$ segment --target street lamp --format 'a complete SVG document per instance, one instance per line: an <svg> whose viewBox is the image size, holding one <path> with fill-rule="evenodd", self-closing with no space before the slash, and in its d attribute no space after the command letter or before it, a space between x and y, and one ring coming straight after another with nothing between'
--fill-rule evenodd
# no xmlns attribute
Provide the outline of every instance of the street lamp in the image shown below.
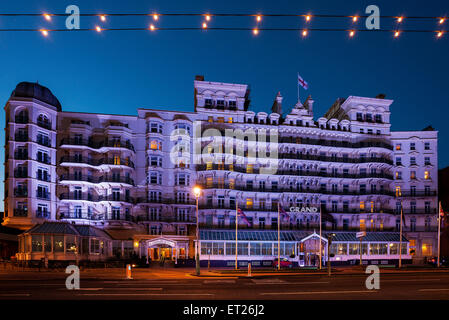
<svg viewBox="0 0 449 320"><path fill-rule="evenodd" d="M196 266L196 275L199 276L200 274L200 268L199 249L199 232L198 205L198 201L202 191L200 187L196 185L193 189L193 192L195 196L196 200L196 254L195 258Z"/></svg>

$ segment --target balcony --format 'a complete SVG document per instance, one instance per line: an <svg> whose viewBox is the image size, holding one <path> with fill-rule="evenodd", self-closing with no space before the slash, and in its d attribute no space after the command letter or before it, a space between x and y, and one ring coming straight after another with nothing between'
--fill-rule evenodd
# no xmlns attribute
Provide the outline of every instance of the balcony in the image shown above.
<svg viewBox="0 0 449 320"><path fill-rule="evenodd" d="M279 142L282 143L305 144L310 145L317 145L334 147L351 148L357 149L358 148L364 148L375 147L382 148L390 150L393 150L393 146L384 141L378 140L369 140L358 142L339 141L331 140L317 139L297 137L281 137Z"/></svg>
<svg viewBox="0 0 449 320"><path fill-rule="evenodd" d="M46 219L50 218L51 214L50 216L50 212L46 211L36 211L36 217L39 218L46 218Z"/></svg>
<svg viewBox="0 0 449 320"><path fill-rule="evenodd" d="M13 216L16 217L27 217L28 215L28 210L23 208L14 208L13 212Z"/></svg>
<svg viewBox="0 0 449 320"><path fill-rule="evenodd" d="M335 195L371 195L376 194L380 195L395 196L394 192L386 190L372 190L358 191L354 190L350 191L342 190L312 189L303 188L283 187L271 188L267 187L263 188L248 187L247 185L243 184L235 184L232 186L228 183L215 183L210 184L198 182L198 185L204 189L226 189L243 191L256 192L262 192L281 193L285 192L304 193L313 193Z"/></svg>
<svg viewBox="0 0 449 320"><path fill-rule="evenodd" d="M17 178L28 178L28 174L27 170L20 170L16 169L15 171L14 169L14 177Z"/></svg>
<svg viewBox="0 0 449 320"><path fill-rule="evenodd" d="M37 180L47 182L51 182L51 176L47 174L48 175L38 174L36 176Z"/></svg>
<svg viewBox="0 0 449 320"><path fill-rule="evenodd" d="M87 164L92 166L109 165L116 165L127 166L134 169L135 167L134 163L130 160L125 158L107 158L97 159L81 158L65 156L60 159L60 163L65 163L63 162L72 163L78 163Z"/></svg>
<svg viewBox="0 0 449 320"><path fill-rule="evenodd" d="M401 191L401 197L432 197L437 196L437 191L435 190L428 190L430 191L424 190L419 190L413 191L409 190L411 191Z"/></svg>
<svg viewBox="0 0 449 320"><path fill-rule="evenodd" d="M50 193L46 193L37 191L36 194L36 198L40 199L41 200L50 200Z"/></svg>
<svg viewBox="0 0 449 320"><path fill-rule="evenodd" d="M134 180L128 177L124 176L107 176L95 177L83 175L61 175L59 179L61 181L82 181L92 183L100 183L104 182L121 183L125 183L130 185L134 185Z"/></svg>
<svg viewBox="0 0 449 320"><path fill-rule="evenodd" d="M124 195L111 195L105 196L101 195L97 195L82 193L81 194L73 192L74 193L62 193L59 197L60 200L73 200L88 201L92 202L111 201L134 203L135 199L131 197Z"/></svg>
<svg viewBox="0 0 449 320"><path fill-rule="evenodd" d="M130 221L130 222L134 221L133 216L129 214L128 215L124 214L115 214L111 212L100 213L96 213L83 211L66 211L60 213L59 219L82 219L96 221L114 220L117 221Z"/></svg>
<svg viewBox="0 0 449 320"><path fill-rule="evenodd" d="M46 139L40 138L38 137L36 141L38 144L46 147L51 147L51 141L50 139Z"/></svg>
<svg viewBox="0 0 449 320"><path fill-rule="evenodd" d="M197 200L193 199L179 199L165 198L163 199L161 198L143 197L139 197L134 200L136 204L143 203L153 203L181 205L195 205Z"/></svg>
<svg viewBox="0 0 449 320"><path fill-rule="evenodd" d="M14 122L18 124L27 124L29 122L29 118L26 116L16 116Z"/></svg>
<svg viewBox="0 0 449 320"><path fill-rule="evenodd" d="M28 153L27 151L23 152L17 152L17 150L14 154L14 159L19 160L28 160Z"/></svg>
<svg viewBox="0 0 449 320"><path fill-rule="evenodd" d="M16 133L15 136L15 141L20 142L25 142L29 141L28 133Z"/></svg>
<svg viewBox="0 0 449 320"><path fill-rule="evenodd" d="M113 148L125 148L135 152L134 146L129 142L110 140L106 140L95 142L90 139L81 139L65 138L61 140L60 145L85 146L95 149L99 149L104 147Z"/></svg>
<svg viewBox="0 0 449 320"><path fill-rule="evenodd" d="M51 165L51 158L49 157L37 157L36 160L37 161L44 164L48 164Z"/></svg>
<svg viewBox="0 0 449 320"><path fill-rule="evenodd" d="M15 188L14 191L14 196L17 197L26 197L28 196L28 192L26 188Z"/></svg>
<svg viewBox="0 0 449 320"><path fill-rule="evenodd" d="M181 223L191 224L196 223L196 217L192 216L180 217L166 216L154 217L148 216L144 216L140 215L142 216L137 216L135 219L136 222L155 222L176 223Z"/></svg>
<svg viewBox="0 0 449 320"><path fill-rule="evenodd" d="M36 124L40 127L50 130L52 129L51 127L51 123L47 121L37 120Z"/></svg>

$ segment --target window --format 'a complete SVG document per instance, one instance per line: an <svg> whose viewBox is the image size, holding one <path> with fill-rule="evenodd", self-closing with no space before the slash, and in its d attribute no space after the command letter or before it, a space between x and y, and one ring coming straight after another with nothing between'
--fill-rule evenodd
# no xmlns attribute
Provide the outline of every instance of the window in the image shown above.
<svg viewBox="0 0 449 320"><path fill-rule="evenodd" d="M246 169L246 173L253 173L253 165L252 164L248 164Z"/></svg>
<svg viewBox="0 0 449 320"><path fill-rule="evenodd" d="M430 150L430 143L429 142L425 142L424 145L424 150Z"/></svg>
<svg viewBox="0 0 449 320"><path fill-rule="evenodd" d="M345 230L345 231L349 229L349 220L347 219L343 219L343 230Z"/></svg>
<svg viewBox="0 0 449 320"><path fill-rule="evenodd" d="M162 133L162 124L155 122L151 122L149 126L149 131L152 133Z"/></svg>
<svg viewBox="0 0 449 320"><path fill-rule="evenodd" d="M249 209L253 208L253 199L251 198L247 198L246 201L246 208Z"/></svg>
<svg viewBox="0 0 449 320"><path fill-rule="evenodd" d="M430 172L428 171L424 171L424 179L426 180L430 179Z"/></svg>
<svg viewBox="0 0 449 320"><path fill-rule="evenodd" d="M396 180L401 180L402 178L402 172L400 171L396 171Z"/></svg>
<svg viewBox="0 0 449 320"><path fill-rule="evenodd" d="M413 142L414 143L410 143L410 150L412 151L416 150L416 144Z"/></svg>
<svg viewBox="0 0 449 320"><path fill-rule="evenodd" d="M162 143L156 140L152 140L150 143L150 149L153 150L162 150Z"/></svg>
<svg viewBox="0 0 449 320"><path fill-rule="evenodd" d="M366 224L365 219L360 219L360 231L366 231Z"/></svg>
<svg viewBox="0 0 449 320"><path fill-rule="evenodd" d="M42 237L42 235L32 235L32 252L42 252L43 248Z"/></svg>
<svg viewBox="0 0 449 320"><path fill-rule="evenodd" d="M356 120L359 121L363 121L363 117L362 113L357 113L356 116Z"/></svg>
<svg viewBox="0 0 449 320"><path fill-rule="evenodd" d="M375 121L378 123L382 123L382 115L380 114L376 114L375 117Z"/></svg>
<svg viewBox="0 0 449 320"><path fill-rule="evenodd" d="M150 166L156 166L161 167L162 165L162 158L160 157L155 156L151 156L150 159Z"/></svg>
<svg viewBox="0 0 449 320"><path fill-rule="evenodd" d="M228 101L229 108L231 109L235 109L236 107L236 102L235 100L232 100Z"/></svg>
<svg viewBox="0 0 449 320"><path fill-rule="evenodd" d="M401 149L401 144L396 144L395 149L398 151L402 150Z"/></svg>
<svg viewBox="0 0 449 320"><path fill-rule="evenodd" d="M431 157L425 157L424 160L424 164L427 166L431 165L430 158Z"/></svg>
<svg viewBox="0 0 449 320"><path fill-rule="evenodd" d="M400 186L396 186L395 190L396 196L396 197L400 197L402 195L401 192L401 188Z"/></svg>
<svg viewBox="0 0 449 320"><path fill-rule="evenodd" d="M416 165L416 158L415 157L411 157L410 160L410 165Z"/></svg>
<svg viewBox="0 0 449 320"><path fill-rule="evenodd" d="M66 238L66 252L71 253L76 253L77 251L76 239L75 236L71 236L67 235Z"/></svg>
<svg viewBox="0 0 449 320"><path fill-rule="evenodd" d="M411 180L416 179L416 171L411 171L410 174L410 179L413 179Z"/></svg>
<svg viewBox="0 0 449 320"><path fill-rule="evenodd" d="M402 161L401 157L396 157L396 164L397 166L401 166L402 165Z"/></svg>
<svg viewBox="0 0 449 320"><path fill-rule="evenodd" d="M263 217L261 217L257 220L259 220L259 229L265 229L265 218Z"/></svg>

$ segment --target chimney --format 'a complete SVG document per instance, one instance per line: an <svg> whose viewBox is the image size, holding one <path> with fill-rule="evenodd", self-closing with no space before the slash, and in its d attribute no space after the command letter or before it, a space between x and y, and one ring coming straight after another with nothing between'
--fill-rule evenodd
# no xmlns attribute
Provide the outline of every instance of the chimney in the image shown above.
<svg viewBox="0 0 449 320"><path fill-rule="evenodd" d="M379 99L385 99L386 95L381 93L377 95L376 98Z"/></svg>
<svg viewBox="0 0 449 320"><path fill-rule="evenodd" d="M202 75L196 75L195 78L196 81L204 81L204 76Z"/></svg>
<svg viewBox="0 0 449 320"><path fill-rule="evenodd" d="M279 91L275 98L275 100L272 106L272 107L271 111L274 113L278 113L281 117L282 115L282 102L283 98Z"/></svg>

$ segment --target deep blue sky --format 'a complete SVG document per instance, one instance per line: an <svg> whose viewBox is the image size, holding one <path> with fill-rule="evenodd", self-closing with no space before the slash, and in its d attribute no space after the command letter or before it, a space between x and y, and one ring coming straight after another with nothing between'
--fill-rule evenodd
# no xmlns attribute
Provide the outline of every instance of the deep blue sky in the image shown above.
<svg viewBox="0 0 449 320"><path fill-rule="evenodd" d="M38 33L0 33L0 102L5 103L17 83L21 81L37 81L51 89L61 102L64 110L126 114L135 114L138 107L189 110L193 109L193 79L196 74L203 74L207 80L250 84L253 111L269 110L276 93L280 90L284 98L284 111L296 102L296 73L300 72L310 85L309 93L315 100L315 118L323 115L336 98L354 95L373 97L380 93L395 101L391 108L392 130L419 130L430 124L439 131L439 168L449 165L449 129L447 123L449 116L449 91L447 78L449 74L449 34L437 41L433 34L402 34L398 40L385 33L358 33L354 39L349 39L346 33L312 33L304 40L295 32L263 32L255 38L249 31L203 31L124 32L120 31L98 33L94 32L52 33L46 39ZM376 4L381 8L381 15L449 15L449 4L448 0L406 1L318 1L293 1L289 0L263 1L127 1L57 0L23 1L0 2L0 12L64 12L66 6L76 3L84 13L156 12L279 13L363 14L367 5ZM0 17L0 28L13 27L64 28L65 18L55 18L49 23L40 17ZM110 17L104 26L148 26L151 21L149 17ZM252 27L256 24L252 17L236 18L214 17L209 26L233 26ZM161 17L158 26L201 26L201 18ZM305 22L300 18L271 18L265 17L260 26L302 27ZM316 18L312 20L311 27L350 27L350 20ZM418 22L405 20L404 28L438 29L436 21ZM82 18L81 27L93 27L101 22L96 18ZM381 28L389 29L395 24L382 20ZM4 127L4 112L0 112L0 120ZM4 143L3 129L0 134L0 142ZM0 152L0 161L4 163L4 153ZM3 198L3 184L0 184L0 193ZM0 176L3 181L4 173L2 168ZM364 20L357 25L363 28Z"/></svg>

